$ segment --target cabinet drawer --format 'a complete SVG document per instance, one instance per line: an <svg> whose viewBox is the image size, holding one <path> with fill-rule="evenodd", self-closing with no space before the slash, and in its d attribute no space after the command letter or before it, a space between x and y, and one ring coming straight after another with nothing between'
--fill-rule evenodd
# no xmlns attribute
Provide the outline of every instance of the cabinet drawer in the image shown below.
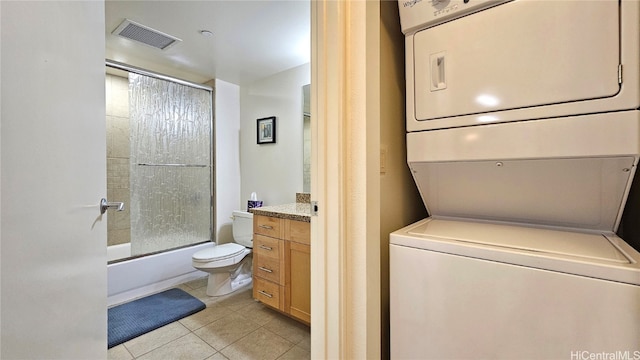
<svg viewBox="0 0 640 360"><path fill-rule="evenodd" d="M259 254L259 256L279 259L281 256L281 240L264 236L255 234L253 241L253 248L254 254Z"/></svg>
<svg viewBox="0 0 640 360"><path fill-rule="evenodd" d="M277 218L259 215L254 215L254 233L263 235L275 238L281 238L281 219Z"/></svg>
<svg viewBox="0 0 640 360"><path fill-rule="evenodd" d="M280 293L281 287L277 284L255 277L254 278L253 291L253 295L255 299L260 301L265 304L280 310L280 302L281 298Z"/></svg>
<svg viewBox="0 0 640 360"><path fill-rule="evenodd" d="M284 278L279 258L268 257L262 256L259 254L254 254L253 272L255 276L280 284L284 285Z"/></svg>
<svg viewBox="0 0 640 360"><path fill-rule="evenodd" d="M301 221L285 220L285 224L284 239L292 241L309 245L310 243L310 223Z"/></svg>

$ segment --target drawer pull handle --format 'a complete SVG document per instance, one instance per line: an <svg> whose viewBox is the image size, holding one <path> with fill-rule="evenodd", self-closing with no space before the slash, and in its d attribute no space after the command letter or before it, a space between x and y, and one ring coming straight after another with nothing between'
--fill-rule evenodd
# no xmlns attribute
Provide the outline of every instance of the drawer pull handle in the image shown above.
<svg viewBox="0 0 640 360"><path fill-rule="evenodd" d="M266 292L262 290L258 290L259 293L269 298L272 298L273 296L273 295Z"/></svg>
<svg viewBox="0 0 640 360"><path fill-rule="evenodd" d="M273 271L273 270L263 267L259 267L259 270L266 271L264 272L272 273Z"/></svg>
<svg viewBox="0 0 640 360"><path fill-rule="evenodd" d="M273 227L268 225L259 225L259 227L265 229L269 229L269 230L273 229Z"/></svg>
<svg viewBox="0 0 640 360"><path fill-rule="evenodd" d="M263 245L258 246L262 249L270 251L272 250L272 247L270 247Z"/></svg>

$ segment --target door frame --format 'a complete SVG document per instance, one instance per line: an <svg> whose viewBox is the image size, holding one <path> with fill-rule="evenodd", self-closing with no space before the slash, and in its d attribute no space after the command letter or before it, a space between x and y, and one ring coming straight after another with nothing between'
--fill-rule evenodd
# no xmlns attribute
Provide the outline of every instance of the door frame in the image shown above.
<svg viewBox="0 0 640 360"><path fill-rule="evenodd" d="M312 161L311 194L319 207L318 216L312 216L311 263L312 358L381 358L380 259L380 177L379 173L380 125L379 101L380 97L380 3L376 1L322 1L311 1L311 67Z"/></svg>

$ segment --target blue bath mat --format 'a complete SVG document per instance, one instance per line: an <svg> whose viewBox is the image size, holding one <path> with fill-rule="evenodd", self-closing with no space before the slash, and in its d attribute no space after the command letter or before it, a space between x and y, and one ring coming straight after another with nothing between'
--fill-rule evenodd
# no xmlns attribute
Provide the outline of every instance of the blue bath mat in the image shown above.
<svg viewBox="0 0 640 360"><path fill-rule="evenodd" d="M204 303L180 289L172 289L146 297L108 309L108 348L112 347L185 317L200 311L207 307Z"/></svg>

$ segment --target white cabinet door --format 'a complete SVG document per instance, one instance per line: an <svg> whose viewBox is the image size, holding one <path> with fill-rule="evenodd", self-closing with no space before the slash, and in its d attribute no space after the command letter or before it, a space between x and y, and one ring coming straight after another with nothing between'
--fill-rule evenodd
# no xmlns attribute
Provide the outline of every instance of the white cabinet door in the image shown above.
<svg viewBox="0 0 640 360"><path fill-rule="evenodd" d="M1 277L1 303L2 310L0 359L97 359L106 357L106 216L100 217L98 206L100 198L106 195L104 63L104 1L60 2L2 1L0 5L1 43Z"/></svg>

